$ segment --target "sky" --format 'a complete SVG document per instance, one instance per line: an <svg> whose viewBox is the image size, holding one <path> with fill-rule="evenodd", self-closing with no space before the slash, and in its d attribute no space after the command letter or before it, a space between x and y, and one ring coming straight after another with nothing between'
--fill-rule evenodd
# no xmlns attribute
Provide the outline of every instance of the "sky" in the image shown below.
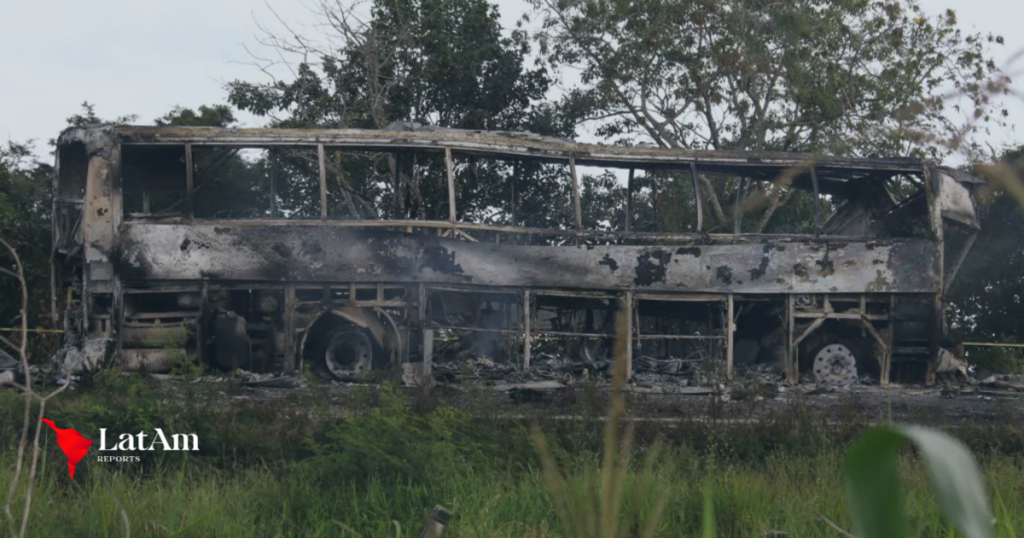
<svg viewBox="0 0 1024 538"><path fill-rule="evenodd" d="M279 26L275 14L298 30L315 32L308 0L94 0L87 2L67 0L9 0L0 10L0 50L8 51L0 57L0 143L34 141L40 155L47 150L45 142L55 137L66 126L66 118L80 111L83 100L95 104L98 116L109 118L131 114L139 115L138 123L150 123L176 106L193 107L226 102L225 83L238 79L252 81L266 80L247 50L254 50L261 26ZM1019 0L919 0L929 14L955 9L963 29L1003 35L1007 45L994 51L997 63L1002 66L1015 52L1024 50L1024 32L1020 32L1020 21L1024 21L1024 3ZM524 0L497 0L505 27L510 27L529 8ZM1009 103L1011 122L1024 128L1024 102L1016 100ZM992 142L996 145L1024 140L1018 129L1011 133L1000 133ZM241 126L260 126L259 118L241 115ZM1024 57L1015 66L1024 81Z"/></svg>

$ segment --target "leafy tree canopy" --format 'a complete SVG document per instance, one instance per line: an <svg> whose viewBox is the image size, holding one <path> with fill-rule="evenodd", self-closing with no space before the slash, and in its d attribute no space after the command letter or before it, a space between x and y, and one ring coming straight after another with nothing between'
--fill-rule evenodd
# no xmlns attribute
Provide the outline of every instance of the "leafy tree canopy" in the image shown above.
<svg viewBox="0 0 1024 538"><path fill-rule="evenodd" d="M229 84L229 101L240 109L271 118L271 126L383 128L396 121L465 129L518 130L563 137L574 136L576 119L544 100L552 84L546 67L527 68L528 36L520 29L504 36L496 6L484 0L375 0L367 5L323 4L320 15L329 33L325 46L314 45L314 39L269 37L265 43L283 52L301 54L293 80L258 83L236 81ZM446 219L449 209L443 159L436 155L419 155L396 160L395 156L342 154L337 152L329 165L332 170L329 200L332 215L368 218L384 216ZM524 165L518 192L513 185L513 164L459 160L456 164L458 218L504 223L562 226L570 224L571 216L564 211L570 199L566 172L548 166ZM296 162L294 152L281 152L282 163ZM364 20L357 11L365 7L369 15ZM309 195L316 186L313 181L304 188ZM566 200L553 209L551 199ZM515 191L516 209L509 201Z"/></svg>
<svg viewBox="0 0 1024 538"><path fill-rule="evenodd" d="M0 234L17 249L23 264L30 294L30 326L46 326L48 319L50 292L50 261L51 257L53 165L34 155L29 143L9 142L0 149ZM234 121L231 110L227 105L200 106L197 110L178 107L156 121L156 125L228 126ZM20 307L20 295L13 279L0 277L0 327L8 327L16 322ZM80 111L67 118L67 126L81 126L93 124L127 124L138 121L138 115L128 115L107 119L97 116L95 104L83 101ZM4 268L14 269L8 265L10 260L4 256ZM39 339L30 341L35 346Z"/></svg>
<svg viewBox="0 0 1024 538"><path fill-rule="evenodd" d="M963 34L952 11L929 18L914 0L798 0L790 2L766 2L762 0L530 0L542 27L535 35L542 57L553 67L580 73L579 84L564 97L562 107L595 124L598 134L610 141L698 149L791 151L860 156L941 156L961 148L978 149L972 134L991 125L1002 125L1006 114L990 97L1006 84L988 54L988 46L1002 43L1001 37ZM738 180L701 177L703 196L718 229L729 225L722 201L735 195ZM774 211L792 196L785 189L759 185L757 195L770 199L751 231L763 231ZM801 225L785 219L806 218L808 212L781 209L771 228L790 229ZM952 118L960 114L973 122L963 129Z"/></svg>
<svg viewBox="0 0 1024 538"><path fill-rule="evenodd" d="M647 139L664 146L717 149L801 151L863 156L940 155L948 149L923 133L936 133L953 138L956 147L960 134L948 118L945 91L961 92L968 113L981 123L998 122L1007 112L997 108L988 95L1003 81L987 51L987 43L1003 43L1000 37L963 34L952 11L929 19L914 0L801 0L780 3L755 0L592 0L571 2L532 0L544 28L537 35L544 57L554 65L579 67L582 85L567 98L591 119L604 121L600 132L610 138Z"/></svg>
<svg viewBox="0 0 1024 538"><path fill-rule="evenodd" d="M236 122L232 109L228 105L221 104L212 106L202 105L195 110L178 106L163 116L155 120L155 124L159 126L196 126L219 127L229 127Z"/></svg>
<svg viewBox="0 0 1024 538"><path fill-rule="evenodd" d="M1009 192L1000 190L983 195L980 199L981 227L975 243L960 269L947 297L952 309L950 321L955 333L962 338L990 342L1020 342L1024 329L1024 205ZM1001 160L1011 169L1015 170L1017 178L1024 178L1024 146L1005 152ZM951 238L949 252L954 252L965 239L962 233ZM987 350L988 354L1003 359L1020 353L1007 353L997 350ZM983 169L975 172L985 177L987 171Z"/></svg>
<svg viewBox="0 0 1024 538"><path fill-rule="evenodd" d="M529 48L526 34L519 30L503 36L496 6L484 0L375 0L369 6L370 19L363 23L355 12L360 5L346 7L339 3L322 6L321 18L331 30L328 43L323 46L312 45L312 39L284 40L273 36L265 43L286 52L301 53L306 60L298 63L294 80L259 84L236 80L228 85L230 102L239 108L262 116L274 116L273 125L382 128L394 121L413 121L436 126L475 129L528 130L544 134L573 135L572 122L560 117L544 101L551 82L545 67L527 68L524 64Z"/></svg>
<svg viewBox="0 0 1024 538"><path fill-rule="evenodd" d="M4 238L18 250L24 267L33 311L37 312L45 310L49 300L49 251L51 228L51 206L50 195L52 188L53 166L36 158L27 145L10 142L5 146L0 147L0 227ZM17 282L6 276L0 279L0 327L10 327L17 323L21 297ZM14 266L4 254L4 268L14 271Z"/></svg>

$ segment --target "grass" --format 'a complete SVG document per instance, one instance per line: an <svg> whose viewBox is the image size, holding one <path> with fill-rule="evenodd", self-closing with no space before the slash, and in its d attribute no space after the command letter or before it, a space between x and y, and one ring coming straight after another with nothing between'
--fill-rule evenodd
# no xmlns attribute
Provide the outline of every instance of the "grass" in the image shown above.
<svg viewBox="0 0 1024 538"><path fill-rule="evenodd" d="M533 468L509 473L471 465L421 481L372 479L359 483L339 479L334 485L323 485L301 475L258 468L198 476L183 469L168 469L143 477L94 469L87 481L71 483L55 474L51 457L29 527L31 536L118 536L123 532L116 502L124 505L136 536L415 536L422 526L426 510L439 502L458 514L447 532L454 536L560 536L564 534L549 497L543 475ZM657 531L660 536L698 536L701 526L705 491L710 490L718 536L760 536L771 531L786 531L791 536L837 536L821 516L848 528L840 474L840 455L832 452L809 460L777 455L760 464L716 464L680 448L669 455L656 475L665 484L666 508ZM1000 457L986 461L987 482L992 485L1001 536L1016 536L1024 532L1023 504L1024 467L1012 457ZM922 473L908 458L902 464L912 536L948 536ZM574 495L588 495L584 487L599 479L596 460L580 455L568 487ZM635 473L629 473L625 487L627 508L637 495ZM650 506L638 506L642 521Z"/></svg>
<svg viewBox="0 0 1024 538"><path fill-rule="evenodd" d="M119 502L129 517L132 536L418 536L428 510L438 503L456 513L446 536L576 536L560 518L550 492L550 473L545 473L527 423L493 420L485 403L473 406L474 418L441 402L412 401L397 390L357 391L344 406L348 411L343 419L316 409L305 414L299 405L239 405L213 413L203 405L163 403L134 377L111 376L98 379L90 391L62 396L48 416L91 437L100 426L124 433L154 428L200 433L201 453L150 453L139 463L98 463L91 452L70 481L63 456L49 435L29 529L30 536L123 536ZM653 512L664 507L654 533L661 536L702 536L707 507L714 516L714 536L770 536L774 530L793 536L838 536L825 519L850 529L842 482L843 455L860 432L857 426L835 429L804 409L797 409L755 424L731 425L691 423L639 427L631 438L636 456L623 467L620 514L637 514L625 535L639 535ZM1019 456L1021 434L1012 425L962 432L962 436L979 454L1002 537L1024 536L1024 461ZM564 479L563 498L579 506L598 501L606 439L599 423L539 422L550 457ZM905 450L899 460L912 536L952 536L931 494L925 470L915 454ZM0 394L0 485L9 484L20 401L10 393ZM642 456L658 443L663 453L653 463Z"/></svg>

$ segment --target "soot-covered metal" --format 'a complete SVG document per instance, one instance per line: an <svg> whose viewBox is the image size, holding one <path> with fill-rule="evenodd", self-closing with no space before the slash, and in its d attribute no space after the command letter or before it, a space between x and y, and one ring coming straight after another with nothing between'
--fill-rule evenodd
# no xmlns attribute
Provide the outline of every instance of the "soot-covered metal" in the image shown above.
<svg viewBox="0 0 1024 538"><path fill-rule="evenodd" d="M800 381L817 349L840 341L856 358L861 372L887 384L891 372L929 374L946 333L941 299L956 273L945 275L945 226L978 227L973 195L978 179L916 159L863 159L757 152L717 152L590 145L526 134L467 131L400 125L386 130L298 130L99 126L71 129L59 136L56 184L54 310L62 312L76 342L114 341L108 360L133 369L166 368L168 361L146 362L157 348L171 344L184 358L220 365L247 360L250 367L289 371L307 366L327 376L357 378L366 369L416 369L421 381L437 362L490 360L520 372L548 364L609 360L617 309L629 308L627 359L667 377L687 371L703 383L755 366L776 368L790 382ZM577 165L709 175L716 181L789 179L788 187L828 198L831 216L815 214L815 229L806 234L720 233L733 222L707 227L699 217L693 233L633 231L627 226L593 230L584 228ZM455 159L468 159L472 173L483 159L517 163L509 172L518 175L522 161L567 167L576 225L563 230L466 221L456 202L473 193L455 177L466 172ZM222 160L236 158L238 148L256 148L270 159L297 148L312 154L309 182L321 198L301 208L279 208L277 161L270 161L269 194L253 195L271 206L246 213L213 210L214 218L200 218L198 199ZM341 156L345 151L384 156L397 185L410 184L404 163L442 159L448 219L431 220L413 212L411 189L395 188L373 219L359 214L371 205L346 183ZM916 194L894 199L887 184L919 186ZM158 335L184 329L185 338L125 338L125 334ZM349 216L336 219L329 194L343 201ZM220 158L207 162L203 148L227 148ZM122 171L122 154L131 154L131 169ZM692 199L704 204L696 180ZM330 191L330 174L342 191Z"/></svg>

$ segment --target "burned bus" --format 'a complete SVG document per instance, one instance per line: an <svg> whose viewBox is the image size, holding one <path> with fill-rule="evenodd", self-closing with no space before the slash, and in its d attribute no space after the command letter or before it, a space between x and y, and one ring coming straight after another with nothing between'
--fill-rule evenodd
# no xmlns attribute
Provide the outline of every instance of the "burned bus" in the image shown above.
<svg viewBox="0 0 1024 538"><path fill-rule="evenodd" d="M412 366L423 374L444 360L485 357L518 370L542 363L608 360L618 308L629 308L628 369L675 370L697 367L726 379L755 364L775 365L794 384L802 375L841 385L866 374L887 385L892 375L934 375L946 331L942 299L970 245L947 254L944 233L952 227L979 228L973 193L981 182L961 172L914 158L853 158L766 152L738 152L596 145L520 133L455 130L408 124L381 130L232 129L181 127L92 126L67 129L58 139L53 211L53 308L65 325L69 353L88 366L159 372L191 359L213 367L289 373L306 368L341 379ZM749 219L769 192L797 193L808 212L804 228L752 234Z"/></svg>

